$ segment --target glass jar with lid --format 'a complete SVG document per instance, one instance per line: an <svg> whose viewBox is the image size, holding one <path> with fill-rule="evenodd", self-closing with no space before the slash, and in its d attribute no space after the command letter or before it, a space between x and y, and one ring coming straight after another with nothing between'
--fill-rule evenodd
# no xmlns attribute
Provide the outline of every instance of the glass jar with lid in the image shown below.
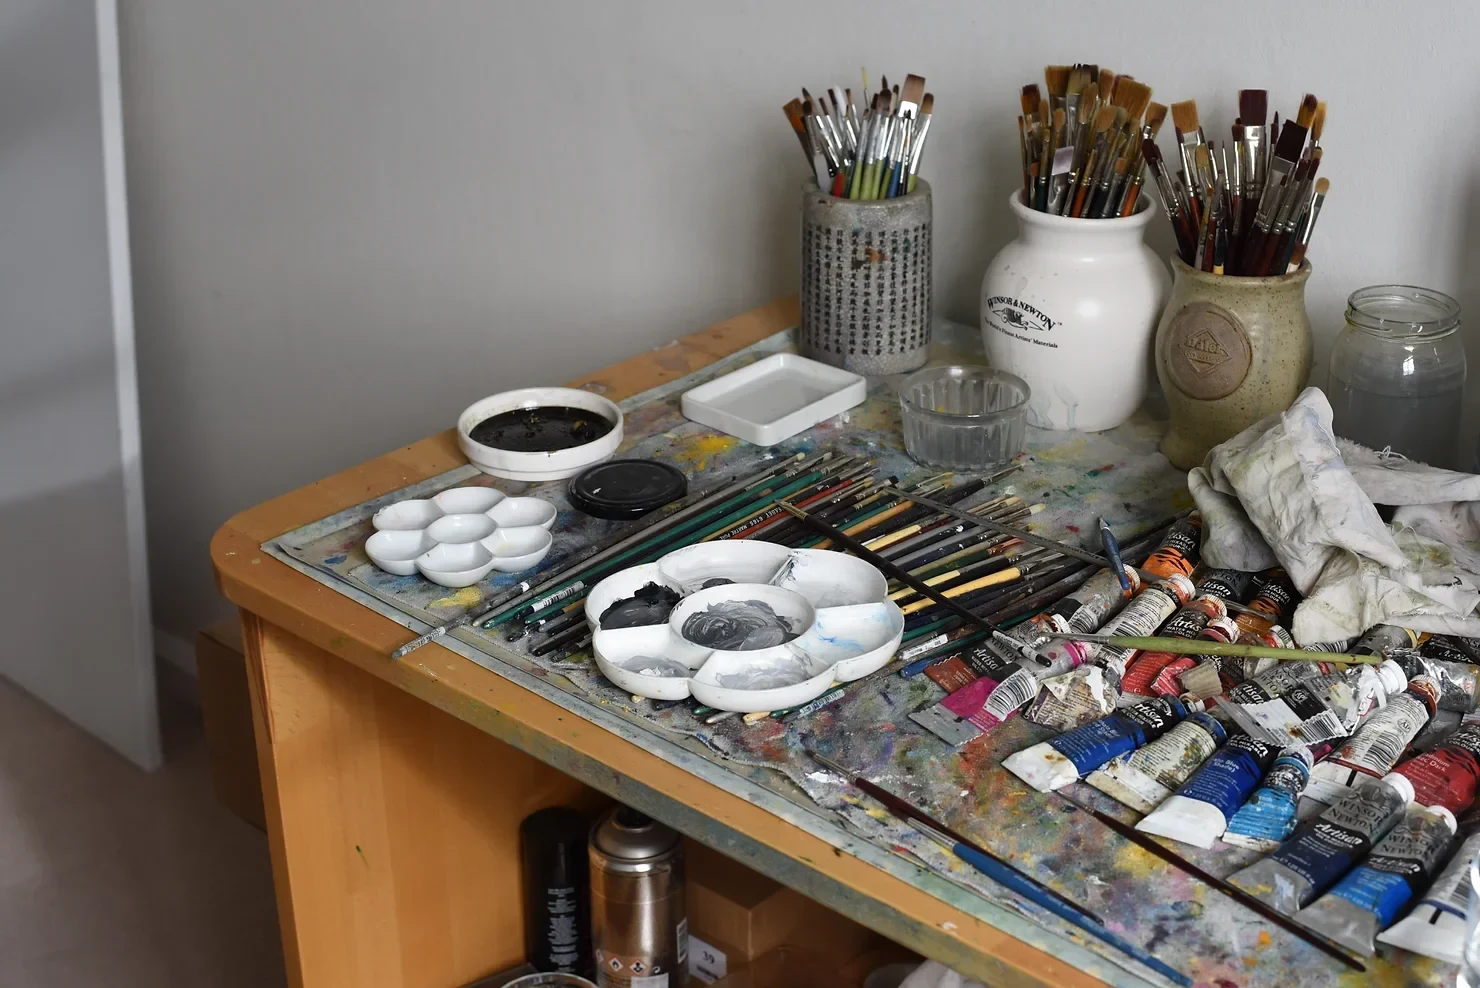
<svg viewBox="0 0 1480 988"><path fill-rule="evenodd" d="M1344 329L1336 341L1330 359L1327 393L1333 409L1335 434L1377 450L1389 449L1417 461L1445 468L1458 468L1458 439L1466 374L1466 357L1459 335L1460 307L1456 300L1439 292L1414 286L1388 285L1362 288L1349 296Z"/></svg>

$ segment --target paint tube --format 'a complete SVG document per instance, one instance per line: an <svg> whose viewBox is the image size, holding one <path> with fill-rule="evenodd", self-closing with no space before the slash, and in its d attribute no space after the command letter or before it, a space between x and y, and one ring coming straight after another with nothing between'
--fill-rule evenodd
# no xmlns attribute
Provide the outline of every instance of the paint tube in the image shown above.
<svg viewBox="0 0 1480 988"><path fill-rule="evenodd" d="M1460 728L1472 715L1462 716L1454 711L1436 710L1435 714L1415 739L1410 744L1408 750L1416 755L1434 750Z"/></svg>
<svg viewBox="0 0 1480 988"><path fill-rule="evenodd" d="M1480 638L1471 638L1455 635L1432 635L1429 641L1441 641L1445 645L1462 653L1472 662L1480 662ZM1428 646L1429 642L1423 643Z"/></svg>
<svg viewBox="0 0 1480 988"><path fill-rule="evenodd" d="M1114 570L1104 569L1095 574L1075 595L1080 604L1069 619L1069 633L1094 633L1123 609L1132 596L1122 589ZM1033 672L1041 680L1068 672L1087 661L1099 647L1092 644L1059 640L1041 645L1023 662L1023 666ZM1128 571L1133 595L1142 588L1139 578L1133 571Z"/></svg>
<svg viewBox="0 0 1480 988"><path fill-rule="evenodd" d="M1440 685L1439 709L1454 711L1463 715L1471 712L1476 707L1477 689L1480 685L1480 667L1467 660L1459 661L1438 657L1426 651L1432 642L1426 642L1421 650L1408 649L1394 650L1391 654L1410 677L1427 676L1436 680Z"/></svg>
<svg viewBox="0 0 1480 988"><path fill-rule="evenodd" d="M1249 733L1273 744L1313 743L1347 737L1381 703L1403 691L1409 683L1397 662L1388 659L1379 666L1362 665L1350 669L1307 678L1276 697L1253 703L1229 702L1223 706L1230 716Z"/></svg>
<svg viewBox="0 0 1480 988"><path fill-rule="evenodd" d="M1377 625L1361 636L1349 650L1349 654L1386 656L1393 649L1412 649L1418 647L1419 635L1410 629L1391 625Z"/></svg>
<svg viewBox="0 0 1480 988"><path fill-rule="evenodd" d="M926 675L950 692L943 701L909 715L911 720L952 746L960 746L978 737L989 728L982 714L984 704L1003 682L1019 670L1015 664L1002 660L988 649L979 647L938 664L927 671Z"/></svg>
<svg viewBox="0 0 1480 988"><path fill-rule="evenodd" d="M1356 733L1327 758L1314 767L1305 795L1320 802L1330 804L1342 799L1349 791L1386 775L1398 761L1406 747L1428 721L1436 709L1439 688L1436 682L1425 676L1410 681L1406 690L1389 698L1386 706L1371 715Z"/></svg>
<svg viewBox="0 0 1480 988"><path fill-rule="evenodd" d="M1315 757L1308 746L1296 746L1282 751L1257 789L1230 818L1223 836L1224 843L1268 852L1275 849L1294 832L1296 825L1298 800L1307 783Z"/></svg>
<svg viewBox="0 0 1480 988"><path fill-rule="evenodd" d="M1320 816L1304 823L1270 855L1229 876L1228 881L1286 915L1292 915L1328 890L1401 819L1413 794L1412 785L1404 776L1388 775L1375 784L1361 787L1325 810Z"/></svg>
<svg viewBox="0 0 1480 988"><path fill-rule="evenodd" d="M1225 689L1229 689L1279 666L1283 660L1272 658L1250 658L1246 659L1221 659L1220 673L1225 685ZM1273 624L1266 630L1254 634L1239 627L1236 641L1240 643L1257 644L1274 648L1298 648L1291 634L1283 625Z"/></svg>
<svg viewBox="0 0 1480 988"><path fill-rule="evenodd" d="M1279 567L1266 571L1255 577L1255 593L1246 606L1254 613L1240 613L1235 620L1242 631L1255 635L1267 631L1274 625L1287 625L1299 595L1287 572Z"/></svg>
<svg viewBox="0 0 1480 988"><path fill-rule="evenodd" d="M1161 737L1110 761L1087 776L1084 781L1117 801L1143 814L1148 814L1171 795L1199 767L1210 758L1227 737L1224 727L1206 712L1195 712L1190 714Z"/></svg>
<svg viewBox="0 0 1480 988"><path fill-rule="evenodd" d="M1201 663L1204 672L1194 673L1199 664L1194 656L1177 656L1159 672L1150 687L1155 695L1180 695L1186 692L1193 692L1200 698L1207 699L1222 692L1223 686L1219 672L1221 667L1216 657L1209 657ZM1213 619L1195 636L1199 640L1228 643L1237 639L1238 628L1231 618L1224 616Z"/></svg>
<svg viewBox="0 0 1480 988"><path fill-rule="evenodd" d="M1480 832L1467 837L1439 876L1408 916L1377 936L1377 941L1453 964L1459 964L1462 959L1470 885L1469 876L1471 863L1480 852Z"/></svg>
<svg viewBox="0 0 1480 988"><path fill-rule="evenodd" d="M1191 600L1168 619L1155 634L1164 637L1194 640L1212 619L1227 617L1226 598L1214 593L1204 593L1205 582L1198 584L1197 591ZM1163 669L1180 657L1166 652L1141 652L1129 663L1121 683L1123 693L1144 696L1158 695L1152 690L1152 684Z"/></svg>
<svg viewBox="0 0 1480 988"><path fill-rule="evenodd" d="M1084 666L1067 673L1041 681L1040 691L1024 716L1031 722L1063 732L1067 732L1112 713L1116 708L1116 695L1105 680L1103 671L1097 666Z"/></svg>
<svg viewBox="0 0 1480 988"><path fill-rule="evenodd" d="M1192 582L1185 576L1174 574L1143 590L1117 615L1101 629L1101 634L1112 635L1146 636L1154 633L1178 608L1189 600L1194 589ZM1096 646L1098 663L1107 670L1107 679L1118 688L1128 663L1139 650L1114 646ZM1089 643L1070 643L1082 646Z"/></svg>
<svg viewBox="0 0 1480 988"><path fill-rule="evenodd" d="M1195 514L1178 521L1168 530L1157 547L1138 569L1145 575L1160 579L1167 579L1174 575L1189 577L1196 567L1200 558L1200 536L1202 524L1200 517Z"/></svg>
<svg viewBox="0 0 1480 988"><path fill-rule="evenodd" d="M1279 748L1243 733L1232 738L1214 754L1179 788L1136 825L1136 829L1210 850L1226 829L1229 821L1259 784L1261 779L1279 754Z"/></svg>
<svg viewBox="0 0 1480 988"><path fill-rule="evenodd" d="M1452 813L1444 807L1419 806L1410 807L1402 821L1376 845L1367 859L1334 886L1331 891L1297 913L1295 921L1364 956L1375 956L1377 933L1391 924L1412 898L1428 884L1451 845L1457 824Z"/></svg>
<svg viewBox="0 0 1480 988"><path fill-rule="evenodd" d="M1463 813L1474 801L1480 782L1480 721L1472 720L1461 727L1433 750L1400 763L1393 771L1408 778L1413 783L1416 801L1425 806L1441 806L1456 814Z"/></svg>
<svg viewBox="0 0 1480 988"><path fill-rule="evenodd" d="M1030 659L1041 648L1052 643L1043 631L1066 633L1086 633L1095 631L1132 596L1141 589L1140 577L1134 569L1127 569L1127 575L1132 587L1128 593L1121 588L1118 576L1114 570L1107 568L1100 570L1046 612L1052 625L1023 629L1033 621L1016 626L1007 633L1023 643L1023 656Z"/></svg>
<svg viewBox="0 0 1480 988"><path fill-rule="evenodd" d="M1071 731L1013 754L1003 761L1003 766L1040 792L1049 792L1074 782L1117 756L1131 751L1164 735L1189 712L1189 706L1174 698L1157 698L1116 712ZM1200 703L1192 709L1201 710Z"/></svg>

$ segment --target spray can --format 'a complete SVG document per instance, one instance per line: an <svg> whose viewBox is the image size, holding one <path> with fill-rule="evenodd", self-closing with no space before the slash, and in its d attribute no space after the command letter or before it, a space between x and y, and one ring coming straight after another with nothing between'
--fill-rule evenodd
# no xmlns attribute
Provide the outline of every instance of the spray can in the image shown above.
<svg viewBox="0 0 1480 988"><path fill-rule="evenodd" d="M523 820L520 829L525 905L526 959L540 972L558 972L589 976L592 972L591 946L589 936L589 885L586 847L588 830L587 816L572 809L553 807L538 811Z"/></svg>
<svg viewBox="0 0 1480 988"><path fill-rule="evenodd" d="M631 808L618 807L592 831L589 847L591 887L592 936L598 985L602 988L683 988L688 984L685 886L682 851L677 832Z"/></svg>

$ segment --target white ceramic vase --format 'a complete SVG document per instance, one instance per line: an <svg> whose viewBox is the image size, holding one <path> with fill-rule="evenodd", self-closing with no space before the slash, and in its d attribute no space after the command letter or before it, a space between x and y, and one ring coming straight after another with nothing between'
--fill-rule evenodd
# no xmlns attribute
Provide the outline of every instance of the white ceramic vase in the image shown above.
<svg viewBox="0 0 1480 988"><path fill-rule="evenodd" d="M1032 390L1027 419L1034 426L1058 430L1101 431L1127 421L1146 396L1151 370L1149 356L1157 322L1171 282L1164 264L1141 239L1155 208L1145 196L1133 216L1110 219L1068 218L1036 211L1021 204L1015 191L1009 203L1019 222L1019 236L996 255L982 278L981 319L984 347L992 365L1024 378Z"/></svg>

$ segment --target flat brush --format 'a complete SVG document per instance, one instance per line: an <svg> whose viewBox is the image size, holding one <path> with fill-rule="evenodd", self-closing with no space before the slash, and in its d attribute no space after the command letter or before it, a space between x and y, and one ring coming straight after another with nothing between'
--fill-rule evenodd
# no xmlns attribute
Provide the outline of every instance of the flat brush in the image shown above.
<svg viewBox="0 0 1480 988"><path fill-rule="evenodd" d="M1244 906L1356 971L1366 972L1365 966L1335 944L1239 888L1207 872L1163 845L1153 838L1116 818L1074 798L1063 790L1056 790L1054 794L1076 808L1086 813L1111 830L1174 867Z"/></svg>
<svg viewBox="0 0 1480 988"><path fill-rule="evenodd" d="M1286 273L1298 270L1305 257L1314 227L1330 186L1330 179L1322 177L1315 183L1315 192L1308 210Z"/></svg>
<svg viewBox="0 0 1480 988"><path fill-rule="evenodd" d="M1103 922L1097 914L1071 900L1023 872L1008 862L950 828L921 809L860 775L853 773L834 760L809 749L804 752L810 759L841 778L881 804L901 821L921 823L957 843L973 850L1022 882L1051 897L1054 901L1097 923Z"/></svg>

